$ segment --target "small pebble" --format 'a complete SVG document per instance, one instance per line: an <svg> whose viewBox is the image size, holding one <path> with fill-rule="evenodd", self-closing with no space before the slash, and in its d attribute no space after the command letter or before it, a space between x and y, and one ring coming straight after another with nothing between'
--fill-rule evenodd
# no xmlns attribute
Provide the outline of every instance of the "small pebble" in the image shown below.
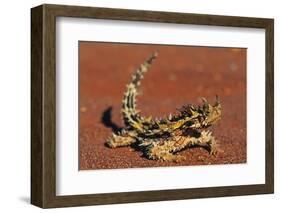
<svg viewBox="0 0 281 213"><path fill-rule="evenodd" d="M84 113L85 112L87 111L87 108L83 106L83 107L80 108L80 112Z"/></svg>

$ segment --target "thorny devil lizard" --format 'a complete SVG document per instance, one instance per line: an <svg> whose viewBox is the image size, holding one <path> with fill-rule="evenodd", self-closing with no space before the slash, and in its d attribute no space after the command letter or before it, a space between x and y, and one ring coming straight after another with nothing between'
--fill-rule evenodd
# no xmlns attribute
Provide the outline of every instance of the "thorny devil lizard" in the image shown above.
<svg viewBox="0 0 281 213"><path fill-rule="evenodd" d="M136 108L136 97L138 93L137 90L144 75L157 57L158 53L154 52L135 72L132 76L131 82L127 86L122 103L122 111L125 127L117 133L113 133L106 143L109 147L113 148L125 146L134 145L142 150L146 158L157 160L178 162L184 160L184 156L178 154L178 152L189 147L198 146L205 148L211 155L215 155L217 151L216 146L216 141L210 130L205 130L221 118L221 105L217 97L214 105L209 104L205 98L201 98L203 102L202 106L184 105L176 115L170 115L164 118L158 119L154 119L151 117L145 117L141 116Z"/></svg>

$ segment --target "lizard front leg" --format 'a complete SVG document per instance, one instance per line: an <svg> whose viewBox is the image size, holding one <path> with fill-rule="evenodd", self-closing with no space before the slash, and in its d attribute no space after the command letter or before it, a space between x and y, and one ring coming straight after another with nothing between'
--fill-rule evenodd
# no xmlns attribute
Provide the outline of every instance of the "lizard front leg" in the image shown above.
<svg viewBox="0 0 281 213"><path fill-rule="evenodd" d="M210 131L202 131L200 137L199 137L196 145L198 145L208 150L211 155L216 155L217 153L217 146L215 138L212 135Z"/></svg>

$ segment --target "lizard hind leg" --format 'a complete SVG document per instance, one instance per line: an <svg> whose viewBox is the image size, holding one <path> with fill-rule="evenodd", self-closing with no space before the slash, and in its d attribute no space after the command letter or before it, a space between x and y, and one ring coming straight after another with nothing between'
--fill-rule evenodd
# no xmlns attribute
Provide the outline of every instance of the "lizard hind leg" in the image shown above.
<svg viewBox="0 0 281 213"><path fill-rule="evenodd" d="M111 137L106 141L106 145L111 148L121 147L124 146L128 146L135 142L137 142L136 141L135 137L127 132L122 132L124 133L118 134L113 133Z"/></svg>
<svg viewBox="0 0 281 213"><path fill-rule="evenodd" d="M179 162L185 160L185 157L174 153L182 149L185 146L181 146L175 139L167 139L163 141L155 141L150 144L146 147L145 154L149 159L164 161L171 162Z"/></svg>
<svg viewBox="0 0 281 213"><path fill-rule="evenodd" d="M216 141L209 131L203 131L200 137L186 136L175 136L171 138L161 141L154 141L147 146L146 153L145 153L148 157L150 159L166 161L181 162L179 161L185 160L185 157L177 154L176 153L186 148L188 148L194 146L200 146L208 150L211 155L215 155L217 152L216 145Z"/></svg>

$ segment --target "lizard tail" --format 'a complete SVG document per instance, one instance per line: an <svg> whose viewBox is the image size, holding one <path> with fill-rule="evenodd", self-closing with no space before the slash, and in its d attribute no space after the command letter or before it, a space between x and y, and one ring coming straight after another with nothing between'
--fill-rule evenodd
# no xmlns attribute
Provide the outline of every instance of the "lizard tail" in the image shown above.
<svg viewBox="0 0 281 213"><path fill-rule="evenodd" d="M141 130L142 128L141 118L139 114L139 112L136 108L136 97L138 93L137 90L144 75L157 57L158 53L154 52L153 54L138 67L132 76L132 78L129 84L127 84L127 88L124 94L124 97L122 103L122 109L123 119L126 126L131 126L132 128Z"/></svg>

